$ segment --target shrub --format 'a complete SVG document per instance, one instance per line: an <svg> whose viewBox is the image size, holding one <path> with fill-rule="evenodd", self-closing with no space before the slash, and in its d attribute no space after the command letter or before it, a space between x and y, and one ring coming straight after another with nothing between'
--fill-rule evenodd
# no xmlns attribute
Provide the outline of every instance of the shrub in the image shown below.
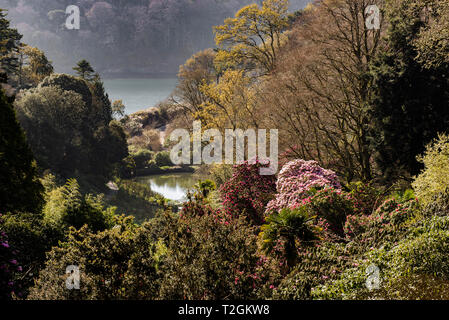
<svg viewBox="0 0 449 320"><path fill-rule="evenodd" d="M163 243L153 243L150 238L150 231L143 227L137 228L133 223L131 218L119 217L113 229L103 231L96 234L92 233L85 227L78 231L71 229L68 241L59 248L55 248L49 253L45 268L41 271L35 286L31 291L29 298L34 299L68 300L79 299L86 300L97 299L101 300L110 299L156 299L158 290L158 271L166 249ZM65 284L65 272L68 265L77 265L80 270L80 290L67 290Z"/></svg>
<svg viewBox="0 0 449 320"><path fill-rule="evenodd" d="M15 282L21 288L20 292L25 298L28 293L28 289L32 286L39 271L44 265L46 256L44 255L51 250L53 246L57 246L59 241L64 240L64 235L62 231L54 228L44 223L41 216L37 216L29 213L17 213L13 214L8 214L3 217L4 222L0 229L8 234L8 243L15 249L16 255L16 260L20 261L21 267L23 271Z"/></svg>
<svg viewBox="0 0 449 320"><path fill-rule="evenodd" d="M305 161L300 159L289 162L280 171L276 185L277 189L277 193L276 198L269 203L266 210L267 215L271 212L276 212L284 208L294 208L300 206L305 198L309 197L311 195L310 191L312 188L319 189L328 186L340 189L341 187L336 174L330 170L326 170L320 167L316 161Z"/></svg>
<svg viewBox="0 0 449 320"><path fill-rule="evenodd" d="M275 190L275 176L268 175L266 176L260 175L259 169L266 165L258 161L253 164L247 162L234 166L233 174L231 178L221 186L219 191L222 199L223 206L230 216L244 215L249 222L253 224L259 225L264 222L264 216L265 206L273 197Z"/></svg>
<svg viewBox="0 0 449 320"><path fill-rule="evenodd" d="M212 192L216 189L216 185L215 184L212 180L207 179L203 181L198 181L198 183L193 187L195 188L197 197L199 197L203 199L207 199L207 198L211 192Z"/></svg>
<svg viewBox="0 0 449 320"><path fill-rule="evenodd" d="M314 191L314 188L309 190L312 194L311 196L303 200L303 204L312 216L315 216L319 219L324 219L324 221L328 227L326 231L330 231L334 234L343 237L344 235L344 227L347 217L354 214L354 201L351 195L338 189L325 186L324 189Z"/></svg>
<svg viewBox="0 0 449 320"><path fill-rule="evenodd" d="M137 169L142 169L148 166L149 161L152 160L153 154L151 151L144 149L140 149L140 150L133 154L131 154L131 155L134 160Z"/></svg>
<svg viewBox="0 0 449 320"><path fill-rule="evenodd" d="M419 157L419 159L424 165L424 169L421 173L415 180L412 185L418 198L423 205L427 205L431 203L434 197L440 193L444 193L448 185L449 177L449 135L440 135L439 138L428 145L423 156Z"/></svg>
<svg viewBox="0 0 449 320"><path fill-rule="evenodd" d="M16 291L18 288L14 281L14 276L16 272L22 271L22 267L17 264L16 252L12 248L9 243L7 234L3 230L3 219L0 213L0 300L7 300L11 299L15 289Z"/></svg>
<svg viewBox="0 0 449 320"><path fill-rule="evenodd" d="M395 198L390 198L383 202L372 215L368 216L364 215L354 215L348 216L344 229L348 239L353 239L357 244L361 246L361 251L371 247L380 247L384 244L399 241L406 234L408 227L408 223L417 216L418 202L414 199L401 202Z"/></svg>
<svg viewBox="0 0 449 320"><path fill-rule="evenodd" d="M342 271L354 266L354 262L352 258L348 253L345 244L340 243L324 242L318 246L305 248L299 251L298 263L294 268L287 276L283 278L278 287L273 289L273 299L300 300L308 300L313 298L313 289L320 285L323 285L339 278Z"/></svg>
<svg viewBox="0 0 449 320"><path fill-rule="evenodd" d="M320 230L314 225L314 217L310 216L305 207L301 207L293 210L287 209L280 210L280 213L274 213L268 216L266 220L267 224L263 225L259 236L262 241L262 249L267 253L276 255L286 262L286 266L289 270L297 263L299 246L309 246L319 239L319 234Z"/></svg>
<svg viewBox="0 0 449 320"><path fill-rule="evenodd" d="M218 188L225 183L230 179L231 179L233 172L233 168L231 165L219 164L215 164L211 166L210 172L212 179Z"/></svg>
<svg viewBox="0 0 449 320"><path fill-rule="evenodd" d="M356 182L349 185L350 191L354 204L354 210L356 215L369 215L373 213L377 207L383 200L382 194L383 192L372 185L372 183Z"/></svg>
<svg viewBox="0 0 449 320"><path fill-rule="evenodd" d="M271 269L266 267L267 261L258 255L257 237L255 236L253 228L246 223L243 217L237 218L230 223L217 221L213 215L208 214L201 216L192 216L179 219L174 218L170 224L167 244L168 252L162 270L163 276L159 298L164 299L212 300L229 299L256 299L270 282Z"/></svg>
<svg viewBox="0 0 449 320"><path fill-rule="evenodd" d="M449 248L449 233L447 229L449 225L448 217L433 217L432 219L419 221L409 227L408 235L402 237L396 243L392 241L378 249L374 249L367 251L362 259L351 268L347 268L337 279L324 285L317 286L314 291L314 298L321 299L418 299L427 298L434 299L448 296L448 291L449 270L446 262ZM381 289L370 292L366 286L366 269L369 264L374 264L380 268Z"/></svg>
<svg viewBox="0 0 449 320"><path fill-rule="evenodd" d="M92 231L101 231L113 226L113 219L115 208L110 208L104 209L103 201L101 196L82 195L79 189L79 185L75 179L70 179L64 186L54 189L47 195L48 199L43 211L44 213L44 221L61 230L68 230L69 227L72 226L78 229L87 224Z"/></svg>
<svg viewBox="0 0 449 320"><path fill-rule="evenodd" d="M164 151L162 152L158 152L155 157L155 159L154 159L158 167L171 166L173 166L173 164L171 161L169 152Z"/></svg>

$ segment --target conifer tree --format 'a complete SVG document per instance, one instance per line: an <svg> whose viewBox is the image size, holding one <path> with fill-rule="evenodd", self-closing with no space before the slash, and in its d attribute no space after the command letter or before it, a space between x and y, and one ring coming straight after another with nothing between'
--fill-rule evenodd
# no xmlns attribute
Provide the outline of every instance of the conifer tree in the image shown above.
<svg viewBox="0 0 449 320"><path fill-rule="evenodd" d="M11 212L27 212L40 213L43 203L43 198L42 194L43 188L38 178L36 162L26 140L24 133L17 120L12 104L11 98L7 98L2 89L0 89L0 209L2 213Z"/></svg>

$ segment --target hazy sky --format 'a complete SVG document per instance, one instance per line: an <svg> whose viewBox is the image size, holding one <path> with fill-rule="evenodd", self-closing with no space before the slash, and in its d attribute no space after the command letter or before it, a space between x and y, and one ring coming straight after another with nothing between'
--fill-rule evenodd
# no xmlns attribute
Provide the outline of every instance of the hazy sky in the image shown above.
<svg viewBox="0 0 449 320"><path fill-rule="evenodd" d="M23 42L39 48L45 52L54 65L57 72L71 72L75 63L81 59L88 59L101 75L113 77L155 74L176 74L180 65L195 52L214 45L213 39L212 26L221 24L225 18L231 16L240 8L255 1L249 0L107 0L103 1L87 0L0 0L0 7L10 10L8 16L14 26L24 35ZM81 12L80 30L66 30L65 25L66 16L65 11L68 5L77 5ZM291 0L291 10L302 8L307 0Z"/></svg>

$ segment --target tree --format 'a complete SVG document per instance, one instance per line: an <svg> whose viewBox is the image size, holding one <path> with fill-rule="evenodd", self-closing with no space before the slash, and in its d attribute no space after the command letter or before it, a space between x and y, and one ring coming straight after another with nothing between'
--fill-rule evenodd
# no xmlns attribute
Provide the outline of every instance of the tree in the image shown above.
<svg viewBox="0 0 449 320"><path fill-rule="evenodd" d="M232 66L242 66L249 69L260 68L263 75L269 73L274 69L278 52L281 46L281 36L283 32L289 24L288 9L288 0L264 0L261 7L256 4L252 4L241 9L236 13L235 18L229 18L224 21L224 25L214 27L216 44L221 48L217 56L217 63L224 65L225 69Z"/></svg>
<svg viewBox="0 0 449 320"><path fill-rule="evenodd" d="M359 179L368 181L374 177L372 155L368 133L370 121L368 109L373 90L369 76L370 64L376 52L382 48L381 35L383 31L383 25L377 30L368 30L365 25L365 8L369 5L376 4L380 6L381 1L353 0L319 1L306 9L289 35L289 42L282 51L276 70L269 79L261 86L258 104L268 114L269 126L279 127L282 148L290 152L290 157L317 160L324 166L334 170L348 181Z"/></svg>
<svg viewBox="0 0 449 320"><path fill-rule="evenodd" d="M101 81L97 81L88 83L83 79L68 75L55 74L48 77L36 88L21 92L16 104L19 119L26 132L32 149L35 153L41 167L52 170L66 178L70 178L78 174L89 174L96 175L98 183L104 179L110 178L117 168L117 164L128 155L126 137L120 124L112 120L112 110Z"/></svg>
<svg viewBox="0 0 449 320"><path fill-rule="evenodd" d="M242 70L226 70L218 83L203 84L200 89L206 100L200 107L198 112L193 114L193 118L203 120L205 128L217 128L224 131L225 128L240 129L252 128L257 129L259 126L259 120L260 114L257 112L255 100L256 91L251 86L251 80Z"/></svg>
<svg viewBox="0 0 449 320"><path fill-rule="evenodd" d="M16 29L10 28L10 22L6 18L6 11L0 8L0 68L5 70L7 74L11 75L17 73L19 64L18 61L19 46L19 42L22 37Z"/></svg>
<svg viewBox="0 0 449 320"><path fill-rule="evenodd" d="M51 75L54 70L52 65L45 55L42 51L36 48L26 45L22 45L20 49L20 61L19 82L19 86L22 86L28 82L35 86L40 82L46 77Z"/></svg>
<svg viewBox="0 0 449 320"><path fill-rule="evenodd" d="M201 111L202 104L206 102L207 98L201 90L201 86L211 84L218 79L218 75L214 66L214 61L216 54L213 50L209 49L197 53L187 60L184 65L180 66L178 76L179 81L174 93L176 101L176 103L182 107L187 115L191 116L197 112Z"/></svg>
<svg viewBox="0 0 449 320"><path fill-rule="evenodd" d="M429 60L424 64L415 43L420 41L420 35L428 29L433 14L430 7L431 3L412 0L401 0L389 3L386 9L386 13L389 23L388 31L386 36L387 48L378 54L372 64L372 72L373 82L371 136L373 147L376 152L376 162L382 170L385 178L391 181L397 178L404 178L409 180L412 175L418 174L422 166L416 159L419 154L423 153L426 145L440 133L447 132L449 123L449 111L447 107L449 99L449 62L440 61L433 63ZM440 37L444 35L435 29L434 37Z"/></svg>
<svg viewBox="0 0 449 320"><path fill-rule="evenodd" d="M95 76L95 71L87 60L83 59L78 62L76 67L73 68L78 76L87 81L89 81L94 80Z"/></svg>
<svg viewBox="0 0 449 320"><path fill-rule="evenodd" d="M3 212L27 212L40 213L43 203L43 188L38 178L37 166L32 153L27 143L24 133L17 120L13 106L7 99L3 91L0 88L0 189L0 207Z"/></svg>
<svg viewBox="0 0 449 320"><path fill-rule="evenodd" d="M113 102L112 107L112 111L113 115L114 115L121 118L124 117L125 113L125 109L126 109L125 105L124 105L122 100L117 100Z"/></svg>
<svg viewBox="0 0 449 320"><path fill-rule="evenodd" d="M86 81L71 75L63 74L52 74L44 79L39 85L39 88L54 86L58 87L64 91L72 91L81 95L83 101L88 109L90 109L92 105L92 94L88 84Z"/></svg>
<svg viewBox="0 0 449 320"><path fill-rule="evenodd" d="M437 67L443 64L449 63L449 21L447 18L449 15L449 1L445 0L440 0L438 1L428 1L429 3L426 9L428 12L426 26L422 28L417 37L414 44L416 47L418 54L418 61L428 67Z"/></svg>
<svg viewBox="0 0 449 320"><path fill-rule="evenodd" d="M64 91L60 88L56 86L50 86L48 87L40 87L23 92L17 100L15 104L19 119L27 135L31 147L37 159L40 166L44 169L51 169L56 173L66 176L70 176L77 168L84 171L88 168L81 168L81 164L89 150L83 137L84 118L88 111L85 104L82 99L81 95L73 91Z"/></svg>

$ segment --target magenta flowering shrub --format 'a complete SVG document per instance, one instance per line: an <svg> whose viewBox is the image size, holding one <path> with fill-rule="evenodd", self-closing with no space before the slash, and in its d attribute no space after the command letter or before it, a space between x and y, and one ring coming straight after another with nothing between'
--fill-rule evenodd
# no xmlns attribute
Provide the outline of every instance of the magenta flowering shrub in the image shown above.
<svg viewBox="0 0 449 320"><path fill-rule="evenodd" d="M264 223L264 216L265 208L268 203L274 196L276 189L276 179L274 175L260 175L259 169L267 165L259 161L252 163L247 161L234 167L233 174L231 178L220 187L219 191L224 209L228 215L235 217L243 214L251 224L258 225Z"/></svg>
<svg viewBox="0 0 449 320"><path fill-rule="evenodd" d="M327 170L320 167L316 161L307 161L300 159L289 162L285 165L280 172L276 183L277 193L276 198L268 203L266 210L266 214L273 212L277 212L284 208L295 208L302 205L305 199L311 196L311 189L321 189L327 186L337 189L342 189L336 173L330 170Z"/></svg>
<svg viewBox="0 0 449 320"><path fill-rule="evenodd" d="M353 198L354 202L355 212L356 214L371 215L382 202L383 202L382 191L373 186L373 184L371 183L356 182L351 184L350 187L351 191L350 192Z"/></svg>
<svg viewBox="0 0 449 320"><path fill-rule="evenodd" d="M15 286L13 279L15 271L22 271L15 257L15 253L9 245L8 238L5 232L0 231L0 300L9 300L14 292ZM3 223L2 219L2 215L0 213L0 230Z"/></svg>

